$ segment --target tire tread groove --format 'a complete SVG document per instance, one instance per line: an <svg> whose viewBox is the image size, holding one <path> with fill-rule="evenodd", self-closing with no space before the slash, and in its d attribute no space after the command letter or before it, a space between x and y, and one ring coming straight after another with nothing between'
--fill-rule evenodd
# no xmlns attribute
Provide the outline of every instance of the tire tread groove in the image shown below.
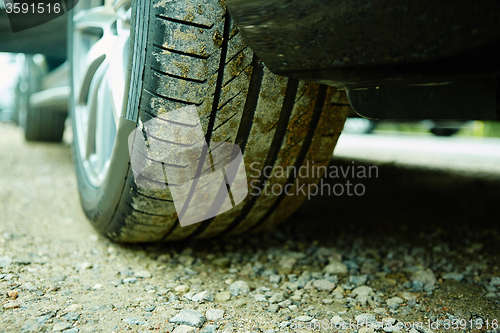
<svg viewBox="0 0 500 333"><path fill-rule="evenodd" d="M309 124L309 129L302 145L299 153L295 161L294 166L297 169L302 166L307 156L307 154L312 143L315 132L320 119L320 118L326 98L327 85L320 85L318 91L317 99L316 100L312 117ZM279 206L281 202L285 197L286 193L281 193L281 194L262 218L256 223L251 227L250 227L248 231L252 231L263 225L266 221L274 212ZM291 174L286 182L285 186L292 183L295 179Z"/></svg>
<svg viewBox="0 0 500 333"><path fill-rule="evenodd" d="M210 142L212 133L216 118L219 103L223 85L224 74L224 70L225 66L229 40L228 39L230 31L231 24L231 20L227 11L226 11L225 15L223 38L223 42L221 46L221 52L218 71L215 91L213 99L212 108L209 118L209 122L207 128L207 132L205 136L205 140L208 144ZM170 229L161 239L166 240L180 225L178 216L173 225ZM197 182L193 182L192 187L196 185Z"/></svg>

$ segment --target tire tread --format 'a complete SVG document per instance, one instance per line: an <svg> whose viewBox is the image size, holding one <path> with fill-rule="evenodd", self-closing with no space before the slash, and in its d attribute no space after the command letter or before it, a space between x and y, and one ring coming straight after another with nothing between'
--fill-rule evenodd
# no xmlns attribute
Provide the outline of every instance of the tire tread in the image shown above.
<svg viewBox="0 0 500 333"><path fill-rule="evenodd" d="M265 166L275 166L290 162L299 167L312 155L310 149L315 141L334 142L344 120L347 106L343 104L329 110L336 122L334 133L330 138L316 132L325 101L337 92L334 88L278 77L271 73L243 42L241 36L233 25L227 12L214 0L205 0L201 2L204 8L213 7L213 12L205 16L211 19L211 23L201 15L188 16L194 20L186 21L183 16L200 1L193 0L164 2L155 0L152 6L151 21L149 31L150 37L147 44L147 58L140 104L139 121L143 123L156 118L161 118L163 113L189 105L195 105L199 113L206 141L231 142L239 145L246 162L258 160ZM107 233L110 237L123 242L156 241L174 241L189 238L206 238L224 234L237 234L247 230L254 230L262 227L284 199L279 197L267 198L249 196L233 210L200 223L181 228L178 222L176 210L169 190L152 190L138 187L129 168L125 190L115 218L122 220L120 232ZM178 37L194 36L191 43L173 38L169 33L177 31ZM332 144L323 144L329 152L333 149ZM182 70L183 66L188 66L190 71ZM179 65L172 65L171 61L178 61ZM258 214L254 216L256 210L264 211ZM179 13L178 8L186 9Z"/></svg>

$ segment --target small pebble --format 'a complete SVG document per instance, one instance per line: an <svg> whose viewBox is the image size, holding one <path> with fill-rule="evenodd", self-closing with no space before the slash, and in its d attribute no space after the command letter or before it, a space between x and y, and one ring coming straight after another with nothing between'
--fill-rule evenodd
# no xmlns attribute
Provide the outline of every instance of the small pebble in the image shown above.
<svg viewBox="0 0 500 333"><path fill-rule="evenodd" d="M80 304L72 304L70 305L63 310L64 313L65 311L65 313L77 311L82 309L82 305Z"/></svg>
<svg viewBox="0 0 500 333"><path fill-rule="evenodd" d="M190 287L186 285L180 285L176 287L173 289L177 292L182 293L187 293L189 291Z"/></svg>
<svg viewBox="0 0 500 333"><path fill-rule="evenodd" d="M281 279L281 276L276 274L274 274L270 276L269 277L270 282L274 284L276 283L276 284L280 283Z"/></svg>
<svg viewBox="0 0 500 333"><path fill-rule="evenodd" d="M9 301L7 302L3 305L4 310L5 309L6 310L18 308L20 307L20 305L18 301Z"/></svg>
<svg viewBox="0 0 500 333"><path fill-rule="evenodd" d="M276 304L272 304L268 306L267 311L273 313L277 313L279 310L279 306Z"/></svg>
<svg viewBox="0 0 500 333"><path fill-rule="evenodd" d="M18 295L18 291L14 290L10 290L12 291L8 291L7 294L9 298L13 300L17 299Z"/></svg>
<svg viewBox="0 0 500 333"><path fill-rule="evenodd" d="M170 319L169 318L169 322L176 324L183 325L187 325L200 328L205 322L205 317L199 312L194 310L188 309L183 309L176 315Z"/></svg>
<svg viewBox="0 0 500 333"><path fill-rule="evenodd" d="M249 293L250 291L250 289L248 285L245 281L236 281L229 286L228 289L232 296L245 295Z"/></svg>
<svg viewBox="0 0 500 333"><path fill-rule="evenodd" d="M122 319L122 321L129 325L140 325L141 323L141 322L138 318L128 317L130 318L126 318Z"/></svg>
<svg viewBox="0 0 500 333"><path fill-rule="evenodd" d="M88 262L84 262L75 265L75 269L79 271L83 271L84 270L93 268L93 264Z"/></svg>
<svg viewBox="0 0 500 333"><path fill-rule="evenodd" d="M269 302L269 303L274 304L272 303L277 303L282 302L285 298L282 293L275 293L270 297Z"/></svg>
<svg viewBox="0 0 500 333"><path fill-rule="evenodd" d="M192 296L191 300L197 302L205 302L203 301L213 302L214 300L214 296L212 292L208 291L202 291L204 292L196 293L196 294Z"/></svg>
<svg viewBox="0 0 500 333"><path fill-rule="evenodd" d="M219 302L224 302L230 300L231 296L231 295L229 291L223 291L215 295L215 300Z"/></svg>
<svg viewBox="0 0 500 333"><path fill-rule="evenodd" d="M206 311L205 315L207 320L211 321L215 321L219 319L223 318L224 312L224 310L212 309L210 309Z"/></svg>
<svg viewBox="0 0 500 333"><path fill-rule="evenodd" d="M217 329L217 326L213 325L206 325L197 333L215 333Z"/></svg>
<svg viewBox="0 0 500 333"><path fill-rule="evenodd" d="M345 274L349 271L348 270L346 265L339 262L333 262L328 265L323 269L325 273L336 274Z"/></svg>
<svg viewBox="0 0 500 333"><path fill-rule="evenodd" d="M392 297L386 301L386 303L389 308L394 308L392 309L399 307L400 304L404 302L404 301L405 300L400 297Z"/></svg>
<svg viewBox="0 0 500 333"><path fill-rule="evenodd" d="M137 282L138 280L137 278L133 277L127 277L129 278L124 278L122 281L123 284L133 284Z"/></svg>
<svg viewBox="0 0 500 333"><path fill-rule="evenodd" d="M230 263L230 259L225 257L221 258L220 258L212 260L212 263L214 266L223 267L221 268L229 266Z"/></svg>
<svg viewBox="0 0 500 333"><path fill-rule="evenodd" d="M373 290L371 287L365 286L360 286L352 290L352 293L356 295L359 295L368 296L373 294Z"/></svg>
<svg viewBox="0 0 500 333"><path fill-rule="evenodd" d="M71 328L72 326L71 324L64 322L60 322L55 324L54 325L52 330L55 332L58 332L67 330Z"/></svg>
<svg viewBox="0 0 500 333"><path fill-rule="evenodd" d="M197 329L196 328L191 326L185 325L180 325L175 328L172 333L188 333L193 332Z"/></svg>
<svg viewBox="0 0 500 333"><path fill-rule="evenodd" d="M135 271L134 276L137 278L141 278L148 279L152 276L150 272L145 270Z"/></svg>
<svg viewBox="0 0 500 333"><path fill-rule="evenodd" d="M321 280L317 280L312 283L313 287L314 287L320 291L333 291L333 290L335 287L335 283L329 281L325 279L319 279Z"/></svg>
<svg viewBox="0 0 500 333"><path fill-rule="evenodd" d="M370 323L375 322L376 318L375 314L369 313L363 313L355 316L355 318L356 322L361 323Z"/></svg>

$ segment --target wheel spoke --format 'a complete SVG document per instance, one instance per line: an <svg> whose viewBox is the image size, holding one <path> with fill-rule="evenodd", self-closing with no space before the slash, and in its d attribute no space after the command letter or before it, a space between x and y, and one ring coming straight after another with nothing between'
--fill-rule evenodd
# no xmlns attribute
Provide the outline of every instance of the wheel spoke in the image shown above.
<svg viewBox="0 0 500 333"><path fill-rule="evenodd" d="M103 6L82 11L74 17L75 30L82 30L90 28L100 28L104 30L109 28L110 24L108 23L114 20L116 16L112 8Z"/></svg>
<svg viewBox="0 0 500 333"><path fill-rule="evenodd" d="M87 121L86 146L85 155L86 159L90 158L91 154L95 153L96 135L97 118L98 102L99 104L98 97L99 87L100 87L104 74L104 66L99 68L96 72L90 85L87 104L88 119Z"/></svg>
<svg viewBox="0 0 500 333"><path fill-rule="evenodd" d="M106 75L103 79L97 95L98 99L98 105L96 117L97 121L96 130L96 141L98 144L96 145L97 165L98 170L102 172L105 168L105 166L108 161L112 151L116 129L114 117L114 112L111 112L112 108L112 101L110 98L110 94L109 81ZM106 65L106 71L108 66Z"/></svg>
<svg viewBox="0 0 500 333"><path fill-rule="evenodd" d="M108 80L110 80L111 91L113 100L113 111L118 119L124 110L122 111L125 93L125 71L127 60L127 54L129 39L129 33L123 33L117 37L113 46L113 47L108 54L109 64Z"/></svg>
<svg viewBox="0 0 500 333"><path fill-rule="evenodd" d="M92 3L80 3L80 12L76 13L73 19L75 29L72 33L74 37L73 56L73 85L75 93L75 118L77 130L76 136L85 171L94 185L99 185L105 177L112 151L119 122L127 97L125 93L126 72L128 65L128 58L130 27L130 18L129 1L122 1L117 3L113 0L106 0L105 5L84 10Z"/></svg>

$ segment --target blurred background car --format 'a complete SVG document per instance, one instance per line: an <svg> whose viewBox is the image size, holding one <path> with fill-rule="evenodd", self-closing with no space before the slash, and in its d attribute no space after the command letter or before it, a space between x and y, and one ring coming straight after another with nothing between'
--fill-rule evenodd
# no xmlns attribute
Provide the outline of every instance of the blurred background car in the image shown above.
<svg viewBox="0 0 500 333"><path fill-rule="evenodd" d="M25 56L23 54L5 53L0 53L0 66L2 75L0 77L0 121L12 121L17 122L16 113L16 107L19 103L16 98L18 97L17 91L19 87L18 82L23 67L22 60Z"/></svg>
<svg viewBox="0 0 500 333"><path fill-rule="evenodd" d="M61 141L64 132L68 109L67 105L69 96L68 77L67 65L63 65L59 62L46 57L40 54L18 54L12 56L11 79L8 83L9 88L7 93L11 98L9 102L9 113L4 116L5 120L10 120L16 123L23 129L26 139L32 141L52 141L57 142Z"/></svg>
<svg viewBox="0 0 500 333"><path fill-rule="evenodd" d="M378 128L384 128L384 125L394 125L393 131L403 131L398 124L404 124L408 125L413 124L415 128L425 129L427 131L437 136L451 136L458 133L462 129L473 127L473 121L447 120L433 120L411 121L406 121L402 120L398 121L393 121L389 120L383 121L373 120L357 116L352 116L347 118L342 132L352 134L371 134Z"/></svg>

